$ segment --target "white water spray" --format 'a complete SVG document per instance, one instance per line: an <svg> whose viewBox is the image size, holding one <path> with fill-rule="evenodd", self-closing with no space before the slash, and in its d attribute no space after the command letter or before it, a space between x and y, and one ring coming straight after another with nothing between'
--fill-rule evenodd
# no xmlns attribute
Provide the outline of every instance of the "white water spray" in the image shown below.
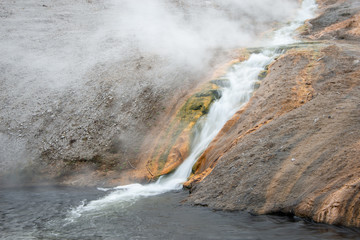
<svg viewBox="0 0 360 240"><path fill-rule="evenodd" d="M113 188L111 193L103 198L89 202L88 204L84 204L71 211L70 220L79 217L84 213L92 213L106 209L110 209L115 206L130 204L140 197L146 197L160 194L174 190L181 189L183 184L191 174L192 167L200 156L205 150L212 140L219 132L224 125L234 114L238 110L249 100L253 91L255 83L261 70L273 60L277 55L275 50L266 50L257 54L252 54L246 61L233 65L224 78L229 79L229 86L222 89L222 97L211 105L209 112L204 120L204 124L196 134L190 155L178 168L175 172L167 176L161 176L157 182L145 185L137 184L132 184ZM305 20L313 15L315 3L315 0L304 0L302 6L294 23L276 31L274 41L279 41L278 44L291 43L295 41L291 36L294 30Z"/></svg>
<svg viewBox="0 0 360 240"><path fill-rule="evenodd" d="M303 0L301 6L301 7L297 12L295 19L287 25L275 31L273 37L269 43L269 45L284 45L294 43L298 41L294 38L296 34L296 29L303 25L305 20L309 19L314 17L317 6L316 2L313 0Z"/></svg>

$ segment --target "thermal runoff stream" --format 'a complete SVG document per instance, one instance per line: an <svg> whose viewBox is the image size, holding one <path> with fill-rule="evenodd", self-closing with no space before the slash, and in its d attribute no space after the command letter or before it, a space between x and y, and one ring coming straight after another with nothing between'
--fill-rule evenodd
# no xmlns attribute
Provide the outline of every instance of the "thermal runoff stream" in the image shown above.
<svg viewBox="0 0 360 240"><path fill-rule="evenodd" d="M261 53L253 54L247 60L232 66L224 77L230 83L221 90L221 98L212 104L208 113L204 119L200 119L198 123L198 127L194 137L193 144L190 155L184 161L174 172L166 176L162 176L154 183L145 185L139 184L132 184L123 186L119 186L112 189L102 189L113 191L104 198L85 203L71 211L69 218L71 222L83 214L110 209L115 204L123 204L127 205L134 202L138 198L156 195L175 190L181 189L183 184L191 174L192 168L198 158L205 150L224 125L250 98L259 74L278 54L276 46L270 46L278 43L285 44L293 43L295 41L292 37L294 30L303 24L303 21L313 16L316 6L314 0L305 0L300 8L294 21L287 26L276 31L274 35L274 40L269 42L270 47L264 47Z"/></svg>
<svg viewBox="0 0 360 240"><path fill-rule="evenodd" d="M276 55L275 51L265 50L261 53L257 54L252 54L246 61L233 65L224 78L229 81L229 85L221 90L221 98L213 103L205 119L201 119L194 137L192 149L190 154L184 162L172 173L166 176L162 176L154 183L145 185L137 184L132 184L105 190L115 190L106 197L98 200L92 201L86 205L82 205L72 211L72 218L88 212L97 211L102 208L106 208L114 204L120 204L124 201L132 202L140 197L145 197L159 194L174 190L181 189L183 184L190 175L192 167L200 155L207 147L212 140L218 133L226 122L232 117L235 112L249 100L253 91L255 83L261 70L273 60Z"/></svg>

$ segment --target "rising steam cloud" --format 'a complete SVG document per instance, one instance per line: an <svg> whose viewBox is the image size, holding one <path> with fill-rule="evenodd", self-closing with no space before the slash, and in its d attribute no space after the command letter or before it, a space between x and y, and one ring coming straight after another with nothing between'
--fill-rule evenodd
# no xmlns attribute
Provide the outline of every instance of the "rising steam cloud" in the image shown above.
<svg viewBox="0 0 360 240"><path fill-rule="evenodd" d="M140 53L149 53L169 57L174 60L200 64L209 58L209 50L220 48L224 49L251 45L258 42L258 34L262 31L269 28L269 24L291 19L298 4L293 0L258 0L248 1L228 0L224 1L216 0L209 1L161 0L94 0L30 1L20 0L14 1L6 0L0 3L2 13L1 56L2 68L14 70L8 73L12 80L19 84L26 79L36 78L38 82L60 84L76 79L82 78L83 74L96 64L125 59Z"/></svg>

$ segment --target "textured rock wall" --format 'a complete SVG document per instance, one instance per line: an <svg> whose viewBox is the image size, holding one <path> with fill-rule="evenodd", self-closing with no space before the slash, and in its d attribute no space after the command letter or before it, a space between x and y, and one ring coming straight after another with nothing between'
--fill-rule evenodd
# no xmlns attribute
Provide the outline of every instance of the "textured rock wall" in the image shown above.
<svg viewBox="0 0 360 240"><path fill-rule="evenodd" d="M197 165L197 174L186 184L191 190L189 201L195 204L208 206L215 209L244 210L259 214L279 213L292 214L313 219L318 222L360 227L360 119L360 46L355 34L344 38L331 35L332 41L325 41L302 48L289 50L269 66L268 74L246 107L238 112L225 126L201 157ZM311 28L307 33L310 38L323 39L316 34L327 32L328 27L355 18L359 10L357 1L321 1L322 12L318 18L309 21ZM355 24L350 33L356 32L357 26ZM348 29L338 29L337 32L348 32ZM334 36L342 41L333 40Z"/></svg>
<svg viewBox="0 0 360 240"><path fill-rule="evenodd" d="M26 184L32 181L46 183L51 179L59 183L82 185L98 185L110 179L118 184L123 183L131 176L122 173L138 167L139 155L143 141L156 124L161 121L167 111L208 75L214 67L228 57L227 51L240 43L253 43L252 35L269 28L269 21L285 19L291 15L291 11L270 11L266 8L261 9L261 18L252 18L260 12L251 14L254 6L263 6L262 1L253 1L245 10L239 2L210 4L206 2L167 0L149 2L145 5L138 1L96 0L88 1L58 0L16 0L12 1L0 1L0 151L0 186L5 182ZM293 9L297 7L293 0L287 0L286 9ZM283 0L278 0L270 6L276 10L278 5L285 6ZM238 22L251 24L251 29L249 24L234 24Z"/></svg>
<svg viewBox="0 0 360 240"><path fill-rule="evenodd" d="M306 35L311 39L347 40L358 41L360 38L360 2L356 0L337 1L325 0L321 0L317 2L319 3L321 12L318 17L312 19L305 25L307 30L302 34Z"/></svg>
<svg viewBox="0 0 360 240"><path fill-rule="evenodd" d="M207 114L210 105L215 99L219 98L217 88L218 90L218 85L209 82L198 92L189 97L185 103L180 108L175 115L173 119L168 122L168 126L164 126L161 132L156 139L153 139L154 145L148 147L153 150L147 160L147 167L152 177L157 177L168 173L175 169L188 156L192 139L193 132L197 121L203 116Z"/></svg>
<svg viewBox="0 0 360 240"><path fill-rule="evenodd" d="M140 179L145 178L150 180L154 180L161 175L168 174L178 167L188 156L193 139L193 135L197 128L197 122L208 113L211 103L220 97L221 93L218 89L227 84L228 80L223 76L231 65L247 58L248 54L247 50L242 50L238 58L218 68L210 78L187 94L181 99L176 99L177 102L170 108L163 118L158 121L157 127L153 128L144 140L140 156L141 161L137 170L132 171L131 175L135 175Z"/></svg>
<svg viewBox="0 0 360 240"><path fill-rule="evenodd" d="M167 84L156 84L147 74L152 75L150 68L156 68L152 57L148 56L133 62L119 63L122 67L117 71L118 66L106 66L104 70L97 69L88 74L85 84L77 84L64 89L46 89L37 95L17 97L13 97L10 90L6 93L5 86L0 100L6 104L0 106L0 142L2 146L0 150L0 183L8 182L13 175L15 182L47 181L54 180L68 184L83 185L93 185L100 184L105 179L119 178L120 172L134 168L137 164L143 138L159 118L173 98L181 98L181 92L185 92L197 82L193 80L189 85L186 75L170 76ZM178 87L173 90L174 81L185 81ZM125 65L128 72L123 71ZM137 71L137 75L129 74Z"/></svg>

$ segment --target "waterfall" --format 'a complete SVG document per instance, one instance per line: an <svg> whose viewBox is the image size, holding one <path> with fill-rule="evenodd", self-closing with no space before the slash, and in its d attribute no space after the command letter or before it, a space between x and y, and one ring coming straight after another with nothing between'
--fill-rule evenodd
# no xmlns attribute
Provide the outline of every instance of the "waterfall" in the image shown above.
<svg viewBox="0 0 360 240"><path fill-rule="evenodd" d="M174 190L181 189L183 184L191 174L192 167L203 152L225 124L242 106L248 102L254 89L254 85L258 78L258 75L277 55L275 48L265 48L261 53L253 54L246 61L233 65L224 77L229 80L228 86L222 89L222 97L213 103L199 130L195 133L194 142L189 156L172 174L160 177L157 182L145 185L137 184L133 184L107 189L113 191L103 198L89 202L88 204L83 204L71 211L70 220L82 215L83 213L95 211L106 208L111 209L112 204L130 204L140 197L146 197L160 194ZM292 37L294 30L300 26L307 19L313 15L316 5L314 0L304 0L301 7L298 12L295 21L289 25L275 31L273 43L283 44L291 43L295 41Z"/></svg>

